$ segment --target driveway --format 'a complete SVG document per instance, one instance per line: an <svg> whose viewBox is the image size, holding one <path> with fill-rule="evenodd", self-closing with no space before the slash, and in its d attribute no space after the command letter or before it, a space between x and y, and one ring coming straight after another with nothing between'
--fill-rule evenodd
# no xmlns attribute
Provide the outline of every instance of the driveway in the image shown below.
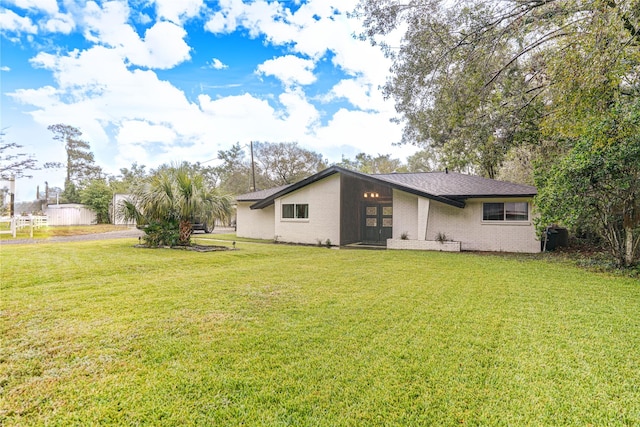
<svg viewBox="0 0 640 427"><path fill-rule="evenodd" d="M137 238L144 235L144 232L135 228L131 228L126 230L121 230L102 233L89 234L70 236L65 236L53 237L46 239L20 239L0 240L0 246L12 244L24 244L47 243L66 242L102 240L124 238ZM232 228L220 227L214 230L211 234L216 234L233 233L236 231ZM195 237L203 235L202 233L194 233L193 236Z"/></svg>

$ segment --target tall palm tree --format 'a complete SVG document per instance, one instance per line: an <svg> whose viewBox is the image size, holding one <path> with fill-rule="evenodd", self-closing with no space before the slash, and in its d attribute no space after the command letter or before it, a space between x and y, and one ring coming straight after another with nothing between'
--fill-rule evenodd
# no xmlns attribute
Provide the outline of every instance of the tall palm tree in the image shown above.
<svg viewBox="0 0 640 427"><path fill-rule="evenodd" d="M162 168L142 181L134 192L130 201L125 201L119 208L120 215L125 219L136 220L138 225L160 224L166 228L171 228L177 224L178 239L176 244L185 246L189 245L192 232L192 222L196 218L208 223L213 223L216 219L227 220L232 213L231 198L225 195L219 195L211 188L207 186L204 177L184 164ZM172 244L164 241L159 244Z"/></svg>

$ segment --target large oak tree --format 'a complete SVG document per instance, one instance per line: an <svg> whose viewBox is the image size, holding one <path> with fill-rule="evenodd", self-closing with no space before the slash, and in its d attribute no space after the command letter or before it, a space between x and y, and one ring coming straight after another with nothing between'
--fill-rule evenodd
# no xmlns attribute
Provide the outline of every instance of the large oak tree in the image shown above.
<svg viewBox="0 0 640 427"><path fill-rule="evenodd" d="M361 0L356 11L362 18L365 28L363 36L376 43L395 30L405 31L399 45L380 44L393 63L390 76L384 88L385 94L395 100L399 118L405 125L403 141L435 150L441 162L453 169L469 170L490 177L496 176L507 157L523 153L536 164L540 192L566 194L572 170L566 167L576 153L590 157L581 164L597 164L599 157L606 153L618 158L636 145L640 126L632 117L640 99L640 0L506 0L502 1L378 0ZM615 231L624 242L615 247L634 248L638 225L632 220L614 221L618 208L605 208L612 225L626 223L626 232ZM595 202L598 192L588 191L578 199L582 213ZM636 183L632 182L623 195L636 210L639 203ZM640 160L630 157L627 174L634 177L640 169ZM598 176L606 188L616 182L613 174ZM542 225L552 219L543 207ZM546 179L551 169L563 179ZM595 229L608 241L603 224ZM593 131L604 126L609 129L608 133ZM570 217L556 218L570 224ZM616 257L630 263L629 256ZM618 123L624 123L625 130L621 132Z"/></svg>

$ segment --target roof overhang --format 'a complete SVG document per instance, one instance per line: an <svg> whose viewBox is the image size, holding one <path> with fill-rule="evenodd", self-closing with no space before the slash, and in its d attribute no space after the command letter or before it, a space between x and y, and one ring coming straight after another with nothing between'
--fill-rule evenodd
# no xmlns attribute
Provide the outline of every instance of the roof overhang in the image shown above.
<svg viewBox="0 0 640 427"><path fill-rule="evenodd" d="M273 204L276 199L320 180L328 177L337 173L381 185L433 200L449 205L460 208L465 208L465 201L457 198L437 196L419 190L362 173L350 170L337 166L333 166L318 173L298 182L259 201L250 206L251 209L262 209Z"/></svg>
<svg viewBox="0 0 640 427"><path fill-rule="evenodd" d="M530 193L525 194L507 194L509 195L501 194L485 194L477 195L479 194L469 195L464 195L448 196L457 199L464 199L495 198L503 199L508 198L531 198L536 197L537 193Z"/></svg>

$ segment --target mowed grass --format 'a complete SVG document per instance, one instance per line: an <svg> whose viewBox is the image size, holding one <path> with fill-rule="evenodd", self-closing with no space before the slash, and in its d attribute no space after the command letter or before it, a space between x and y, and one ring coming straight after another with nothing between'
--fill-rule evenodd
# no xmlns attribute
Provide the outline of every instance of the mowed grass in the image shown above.
<svg viewBox="0 0 640 427"><path fill-rule="evenodd" d="M33 239L45 239L53 237L59 237L109 232L126 230L131 227L108 224L97 224L85 226L52 226L37 228L33 230ZM15 239L31 239L31 234L30 227L24 227L17 230ZM14 238L12 234L0 234L0 240L13 240ZM10 231L10 223L0 223L0 230L5 231Z"/></svg>
<svg viewBox="0 0 640 427"><path fill-rule="evenodd" d="M136 249L133 239L91 242L0 246L1 276L0 425L119 425L376 426L457 425L640 425L640 283L636 280L586 272L567 265L530 257L398 251L331 250L325 248L239 243L236 251L202 253L164 249Z"/></svg>

